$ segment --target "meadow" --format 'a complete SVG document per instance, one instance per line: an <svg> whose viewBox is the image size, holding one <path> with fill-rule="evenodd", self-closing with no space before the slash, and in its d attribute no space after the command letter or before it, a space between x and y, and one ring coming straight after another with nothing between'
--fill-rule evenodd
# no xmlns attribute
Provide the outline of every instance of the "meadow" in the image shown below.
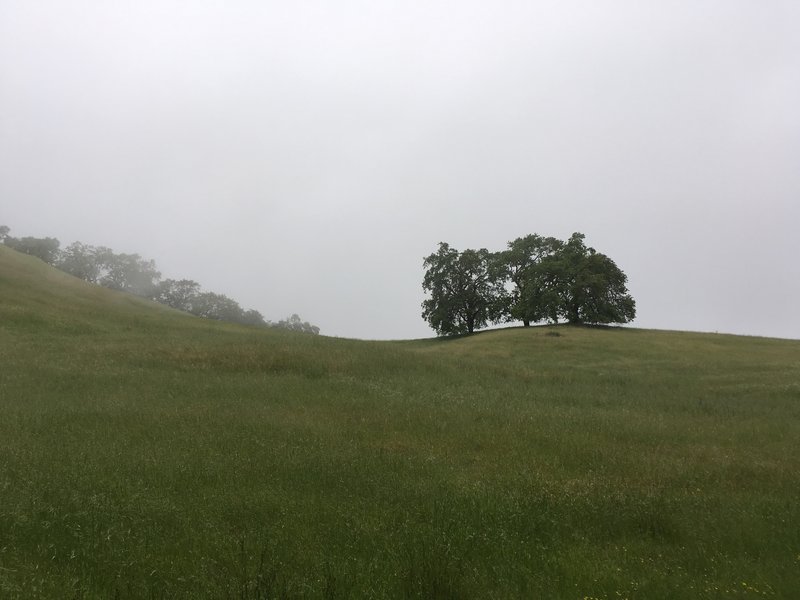
<svg viewBox="0 0 800 600"><path fill-rule="evenodd" d="M570 598L800 598L800 341L618 328L538 327L491 331L455 339L367 342L252 328L199 319L134 297L86 284L0 245L0 598Z"/></svg>

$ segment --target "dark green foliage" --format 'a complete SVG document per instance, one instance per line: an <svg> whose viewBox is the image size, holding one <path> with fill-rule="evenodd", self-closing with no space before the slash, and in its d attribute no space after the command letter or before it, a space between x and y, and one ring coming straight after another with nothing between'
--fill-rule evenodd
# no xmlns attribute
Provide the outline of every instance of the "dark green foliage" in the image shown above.
<svg viewBox="0 0 800 600"><path fill-rule="evenodd" d="M422 288L432 296L423 302L423 316L437 333L445 335L473 333L475 329L500 320L505 304L505 291L502 278L497 270L492 256L486 249L458 251L445 243L440 243L438 251L424 259L425 274Z"/></svg>
<svg viewBox="0 0 800 600"><path fill-rule="evenodd" d="M585 246L583 234L574 233L558 252L548 257L544 262L543 268L545 276L558 298L558 316L574 324L588 323L593 324L624 323L631 321L635 316L635 300L626 292L627 277L609 257Z"/></svg>
<svg viewBox="0 0 800 600"><path fill-rule="evenodd" d="M509 242L507 251L491 254L486 250L458 252L442 242L438 252L425 259L426 269L422 288L432 296L423 302L423 316L438 334L472 333L475 328L502 321L522 321L524 326L543 321L594 324L625 323L635 318L635 302L626 289L627 277L609 257L585 246L583 233L574 233L567 242L532 234ZM504 287L507 281L511 286L510 292Z"/></svg>
<svg viewBox="0 0 800 600"><path fill-rule="evenodd" d="M546 320L557 321L558 298L550 283L545 263L563 247L564 243L552 237L546 238L533 234L509 242L507 250L498 254L499 261L513 287L510 297L507 316L509 321L522 321L525 327L533 323Z"/></svg>
<svg viewBox="0 0 800 600"><path fill-rule="evenodd" d="M510 321L521 320L525 324L542 321L557 323L560 319L575 324L627 323L635 317L635 303L626 288L627 277L609 257L585 246L583 233L574 233L567 242L531 235L513 241L501 256L514 289L508 315Z"/></svg>

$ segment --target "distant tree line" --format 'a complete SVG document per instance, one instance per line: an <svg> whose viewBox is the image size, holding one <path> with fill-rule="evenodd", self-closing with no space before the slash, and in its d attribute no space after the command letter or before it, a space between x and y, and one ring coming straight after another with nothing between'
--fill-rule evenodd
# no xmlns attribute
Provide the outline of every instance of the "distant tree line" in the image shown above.
<svg viewBox="0 0 800 600"><path fill-rule="evenodd" d="M258 310L245 310L234 300L222 294L202 290L200 284L192 280L162 279L154 261L144 259L138 254L117 253L106 247L74 242L62 250L56 238L12 237L8 226L0 226L0 241L14 250L37 257L56 268L90 283L140 296L201 317L250 325L279 328L307 333L318 334L319 328L301 319L297 314L277 322L266 321Z"/></svg>
<svg viewBox="0 0 800 600"><path fill-rule="evenodd" d="M424 259L425 272L422 287L431 296L422 303L422 316L439 335L471 333L488 324L521 321L525 327L538 322L585 324L627 323L635 317L635 302L626 289L627 277L608 256L586 246L584 234L575 232L567 241L533 234L510 241L507 250L492 253L485 249L459 251L442 242L437 251Z"/></svg>

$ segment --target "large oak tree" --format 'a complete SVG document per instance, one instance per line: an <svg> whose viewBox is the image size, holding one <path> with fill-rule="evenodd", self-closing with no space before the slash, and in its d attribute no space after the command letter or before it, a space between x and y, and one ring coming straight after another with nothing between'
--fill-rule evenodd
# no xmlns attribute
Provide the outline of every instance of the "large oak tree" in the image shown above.
<svg viewBox="0 0 800 600"><path fill-rule="evenodd" d="M626 285L627 277L614 261L607 256L584 244L585 235L578 233L574 233L561 250L549 258L545 267L552 287L558 297L558 316L571 323L605 324L630 322L635 316L635 302L628 292Z"/></svg>
<svg viewBox="0 0 800 600"><path fill-rule="evenodd" d="M438 251L424 259L425 274L422 288L431 295L422 304L423 311L422 315L439 335L471 333L490 322L498 322L502 317L505 298L504 281L497 269L491 253L486 249L458 251L445 243L440 243Z"/></svg>
<svg viewBox="0 0 800 600"><path fill-rule="evenodd" d="M563 242L552 237L543 237L536 234L531 234L508 243L508 249L498 254L497 259L501 268L512 285L509 299L507 321L522 321L524 326L547 319L555 320L554 304L558 302L547 276L547 261L563 247Z"/></svg>

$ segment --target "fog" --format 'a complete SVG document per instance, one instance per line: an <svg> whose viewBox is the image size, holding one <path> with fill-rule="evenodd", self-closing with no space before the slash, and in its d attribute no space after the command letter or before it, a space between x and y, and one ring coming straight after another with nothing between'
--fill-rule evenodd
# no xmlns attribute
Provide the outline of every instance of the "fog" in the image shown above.
<svg viewBox="0 0 800 600"><path fill-rule="evenodd" d="M375 339L427 337L433 334L421 317L423 259L443 240L458 248L503 249L509 240L530 233L566 238L574 231L585 232L587 244L608 255L627 273L638 314L633 326L800 338L800 63L800 4L793 0L762 3L740 0L651 3L628 1L294 2L171 0L103 1L5 0L0 3L0 220L17 236L57 237L65 245L76 240L154 259L165 277L189 278L275 320L296 312L329 335Z"/></svg>

